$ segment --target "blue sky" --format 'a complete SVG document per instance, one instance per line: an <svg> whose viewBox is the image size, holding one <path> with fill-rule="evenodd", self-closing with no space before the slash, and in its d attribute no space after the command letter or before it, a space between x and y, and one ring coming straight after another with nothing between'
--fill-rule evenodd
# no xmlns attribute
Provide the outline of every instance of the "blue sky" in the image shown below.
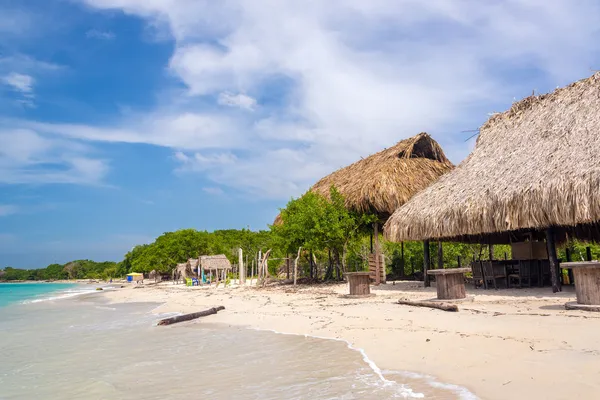
<svg viewBox="0 0 600 400"><path fill-rule="evenodd" d="M600 8L596 1L479 0L333 0L329 1L255 0L209 1L195 0L0 0L0 266L38 267L79 258L118 260L134 245L149 242L165 231L191 227L196 229L265 228L290 197L298 195L327 173L424 130L435 136L455 163L462 161L474 144L466 138L494 112L506 110L513 101L535 92L543 93L600 70L600 37L597 26Z"/></svg>

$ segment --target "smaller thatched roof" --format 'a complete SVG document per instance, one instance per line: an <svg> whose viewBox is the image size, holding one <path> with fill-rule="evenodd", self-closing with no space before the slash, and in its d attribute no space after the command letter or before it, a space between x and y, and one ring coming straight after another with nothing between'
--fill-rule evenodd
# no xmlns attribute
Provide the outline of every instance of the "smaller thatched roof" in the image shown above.
<svg viewBox="0 0 600 400"><path fill-rule="evenodd" d="M393 214L383 229L389 240L399 241L433 239L465 239L482 236L493 237L501 233L542 230L548 227L559 227L563 231L568 227L575 227L576 237L591 236L598 230L595 226L600 220L600 72L549 94L528 97L514 104L508 111L493 115L482 127L474 150L458 167L418 194Z"/></svg>
<svg viewBox="0 0 600 400"><path fill-rule="evenodd" d="M344 196L347 208L360 212L372 212L377 214L381 219L385 220L399 207L405 203L417 193L429 186L441 176L453 169L453 164L448 160L439 144L426 133L421 133L415 136L403 140L392 146L338 170L320 180L308 190L329 197L332 184ZM282 222L279 214L275 219L274 224L278 226Z"/></svg>
<svg viewBox="0 0 600 400"><path fill-rule="evenodd" d="M183 263L177 264L177 265L174 271L174 273L175 277L180 279L183 278L189 278L197 276L193 273L191 266L190 268L189 262L185 262L187 263Z"/></svg>
<svg viewBox="0 0 600 400"><path fill-rule="evenodd" d="M231 269L232 267L230 262L225 255L221 254L222 255L202 256L200 258L200 263L203 270L208 270Z"/></svg>

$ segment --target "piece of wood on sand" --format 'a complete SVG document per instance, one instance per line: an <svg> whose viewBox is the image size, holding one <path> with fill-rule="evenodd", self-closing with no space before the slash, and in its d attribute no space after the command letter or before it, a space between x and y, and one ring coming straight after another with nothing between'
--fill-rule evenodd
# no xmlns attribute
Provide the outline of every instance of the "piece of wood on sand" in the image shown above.
<svg viewBox="0 0 600 400"><path fill-rule="evenodd" d="M176 323L187 321L214 314L215 314L219 311L226 309L224 306L219 306L203 311L194 313L186 314L164 319L159 321L157 325L170 325Z"/></svg>
<svg viewBox="0 0 600 400"><path fill-rule="evenodd" d="M403 305L415 306L420 307L425 307L439 309L444 311L455 312L459 311L457 305L454 304L433 302L427 301L413 301L400 299L397 303Z"/></svg>

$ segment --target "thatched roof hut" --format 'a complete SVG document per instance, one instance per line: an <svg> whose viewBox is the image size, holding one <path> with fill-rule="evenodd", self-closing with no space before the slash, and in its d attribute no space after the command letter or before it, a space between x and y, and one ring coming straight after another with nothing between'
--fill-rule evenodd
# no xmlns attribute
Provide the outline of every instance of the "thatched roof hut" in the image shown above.
<svg viewBox="0 0 600 400"><path fill-rule="evenodd" d="M387 219L396 209L407 201L414 195L428 186L453 168L453 164L447 159L439 144L426 133L421 133L417 135L399 142L395 145L338 170L318 181L310 190L328 197L332 184L345 198L347 208L362 212L374 212L383 220ZM279 215L275 220L274 224L282 223Z"/></svg>
<svg viewBox="0 0 600 400"><path fill-rule="evenodd" d="M588 233L599 233L593 224L600 220L600 73L545 95L531 96L514 104L508 111L494 115L481 128L475 149L458 167L418 194L392 215L385 227L385 235L395 241L435 239L456 239L474 241L482 236L493 237L496 242L507 242L513 234L530 230L541 230L548 227L559 227L564 234L566 225Z"/></svg>
<svg viewBox="0 0 600 400"><path fill-rule="evenodd" d="M178 264L173 272L174 274L174 278L177 279L191 278L196 276L193 271L191 267L189 262L185 262L187 263L180 263Z"/></svg>
<svg viewBox="0 0 600 400"><path fill-rule="evenodd" d="M227 270L232 268L231 263L225 255L221 254L222 255L204 256L200 256L200 263L203 270L223 270L223 269Z"/></svg>

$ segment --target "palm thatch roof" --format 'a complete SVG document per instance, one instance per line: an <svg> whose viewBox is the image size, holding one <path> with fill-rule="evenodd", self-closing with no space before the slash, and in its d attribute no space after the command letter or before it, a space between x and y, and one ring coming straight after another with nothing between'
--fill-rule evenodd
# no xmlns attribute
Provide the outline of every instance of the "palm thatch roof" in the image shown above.
<svg viewBox="0 0 600 400"><path fill-rule="evenodd" d="M399 142L395 145L338 170L318 181L310 190L328 197L332 184L345 197L346 207L359 212L374 212L383 220L387 219L397 208L405 203L414 195L428 186L453 168L453 164L448 160L439 144L426 133L422 133ZM281 219L279 214L273 224L281 224Z"/></svg>
<svg viewBox="0 0 600 400"><path fill-rule="evenodd" d="M203 270L214 270L231 269L232 267L230 262L225 255L221 254L222 255L204 256L200 256L200 263Z"/></svg>
<svg viewBox="0 0 600 400"><path fill-rule="evenodd" d="M188 261L185 263L180 263L178 264L173 272L174 276L174 278L179 279L195 277L196 276L192 270Z"/></svg>
<svg viewBox="0 0 600 400"><path fill-rule="evenodd" d="M473 152L455 169L414 197L391 216L384 228L387 238L394 241L463 238L476 235L492 235L498 232L519 232L550 227L580 226L600 221L600 73L548 94L528 97L514 104L508 111L494 115L482 126Z"/></svg>

